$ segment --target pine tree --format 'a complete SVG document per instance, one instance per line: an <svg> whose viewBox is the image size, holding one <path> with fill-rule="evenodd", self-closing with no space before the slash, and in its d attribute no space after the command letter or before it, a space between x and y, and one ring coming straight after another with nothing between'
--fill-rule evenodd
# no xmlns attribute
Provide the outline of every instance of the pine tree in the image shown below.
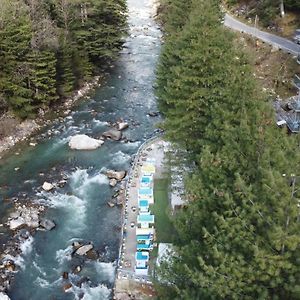
<svg viewBox="0 0 300 300"><path fill-rule="evenodd" d="M31 26L29 18L26 14L27 12L26 7L21 5L18 10L15 10L16 1L14 1L6 7L6 13L9 15L15 13L17 18L16 22L11 22L8 20L3 20L3 24L0 30L0 59L3 63L2 74L0 82L0 87L2 92L8 103L9 107L17 113L20 117L24 117L33 113L32 97L31 99L32 94L27 84L27 80L29 72L25 57L30 50L31 32Z"/></svg>
<svg viewBox="0 0 300 300"><path fill-rule="evenodd" d="M175 223L178 234L175 245L176 255L161 268L161 276L170 283L163 292L164 299L297 299L299 295L299 225L297 178L294 174L300 161L296 141L273 126L274 118L269 104L264 101L264 96L259 93L246 57L240 51L231 34L219 26L220 14L217 1L194 1L188 21L177 36L177 42L175 50L178 60L174 59L166 79L167 70L162 70L158 85L161 89L166 81L163 93L159 88L158 93L165 105L165 126L168 138L186 150L192 162L193 170L186 183L186 191L189 202L188 208L177 215ZM159 68L164 69L165 65L161 64Z"/></svg>
<svg viewBox="0 0 300 300"><path fill-rule="evenodd" d="M57 92L61 97L65 97L70 96L73 90L74 90L75 82L75 78L73 70L73 62L72 58L73 52L73 48L69 46L70 41L66 41L61 43L61 48L58 50L57 55L57 63L56 67L57 71Z"/></svg>
<svg viewBox="0 0 300 300"><path fill-rule="evenodd" d="M50 106L58 99L71 95L73 90L80 87L95 74L117 57L118 53L123 41L123 37L126 32L126 4L125 0L111 1L94 1L83 2L79 0L72 1L66 0L45 0L41 1L35 0L2 0L0 14L0 110L10 109L23 118L32 117L40 107L44 108Z"/></svg>
<svg viewBox="0 0 300 300"><path fill-rule="evenodd" d="M52 51L43 50L45 51L33 51L27 55L28 65L29 65L30 73L28 80L28 84L29 88L33 91L33 104L37 107L47 107L58 99L56 92L56 60L55 53Z"/></svg>

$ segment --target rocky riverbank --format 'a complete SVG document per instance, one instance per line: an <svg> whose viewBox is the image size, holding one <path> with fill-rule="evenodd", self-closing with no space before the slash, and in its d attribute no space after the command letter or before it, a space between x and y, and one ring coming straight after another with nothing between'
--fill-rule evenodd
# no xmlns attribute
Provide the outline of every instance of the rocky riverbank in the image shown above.
<svg viewBox="0 0 300 300"><path fill-rule="evenodd" d="M16 274L22 266L23 260L23 255L30 251L31 246L34 236L37 231L46 231L55 230L56 225L56 221L44 217L50 204L42 200L44 194L50 195L63 190L69 179L67 171L54 166L48 174L40 173L38 177L43 178L44 183L34 189L36 196L32 197L26 193L21 192L15 197L4 200L11 204L10 214L3 220L3 226L11 235L5 244L2 245L2 249L0 257L0 296L5 297L10 288ZM78 274L84 267L84 260L103 260L105 256L105 249L95 249L91 242L78 240L69 246L71 250L70 255L74 261L73 266L70 270L66 270L62 275L62 289L66 292L77 284L69 280L69 274ZM104 172L114 193L111 200L109 201L110 207L124 205L124 182L126 175L126 171L106 170ZM113 127L106 132L115 130L120 133L129 127L129 124L120 119L119 121L109 124ZM94 139L88 139L82 149L90 149L90 140L94 143ZM109 135L103 137L102 143L106 139L121 140ZM78 284L80 285L88 279L83 279ZM75 147L70 148L78 149L78 145ZM123 139L122 142L127 141Z"/></svg>
<svg viewBox="0 0 300 300"><path fill-rule="evenodd" d="M57 107L54 106L52 109L55 113L57 117L56 116L53 120L53 115L48 108L48 110L44 110L40 109L38 116L35 120L30 120L20 121L11 114L7 114L3 115L0 119L0 156L2 152L9 150L19 142L24 141L28 139L42 128L47 125L51 124L56 118L60 116L67 116L71 112L71 108L82 98L87 96L96 87L100 85L100 81L104 78L96 75L92 81L88 82L80 89L73 93L71 97L67 98Z"/></svg>
<svg viewBox="0 0 300 300"><path fill-rule="evenodd" d="M9 239L5 243L1 245L0 266L0 298L5 297L5 293L9 290L15 276L19 269L23 267L23 256L30 252L32 247L33 238L37 231L49 231L55 229L56 224L53 220L45 218L45 213L48 205L43 204L37 199L32 199L25 193L21 193L10 199L5 199L6 202L10 202L11 206L9 215L3 219L3 225L10 235ZM54 169L48 175L47 179L52 178L53 182L52 183L45 181L43 185L37 188L37 192L53 192L57 189L64 187L68 180L68 178L64 172ZM46 175L41 173L40 176L43 177ZM56 179L54 180L54 175Z"/></svg>

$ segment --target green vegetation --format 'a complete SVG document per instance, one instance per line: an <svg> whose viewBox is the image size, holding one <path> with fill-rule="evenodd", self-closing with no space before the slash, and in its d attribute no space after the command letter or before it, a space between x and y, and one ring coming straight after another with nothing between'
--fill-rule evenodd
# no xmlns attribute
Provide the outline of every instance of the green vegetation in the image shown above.
<svg viewBox="0 0 300 300"><path fill-rule="evenodd" d="M188 207L176 215L175 221L176 237L175 244L176 254L169 263L161 265L160 276L171 283L160 290L161 299L300 299L300 269L299 262L300 252L299 191L299 172L300 154L296 136L289 136L275 126L274 112L253 76L253 70L246 55L236 41L234 35L221 25L220 1L193 0L184 8L181 0L169 0L167 10L165 43L157 73L157 93L161 110L165 116L164 126L167 138L187 153L190 172L185 183L187 197L190 201ZM178 23L176 21L182 9L190 13Z"/></svg>
<svg viewBox="0 0 300 300"><path fill-rule="evenodd" d="M118 54L126 28L126 0L92 0L87 2L64 0L1 0L0 5L0 112L11 110L22 118L31 117L41 108L46 108L61 98L69 96L75 88L79 87L94 74L106 67Z"/></svg>
<svg viewBox="0 0 300 300"><path fill-rule="evenodd" d="M174 240L174 228L170 218L170 209L168 193L169 187L169 179L166 178L162 179L154 179L154 195L155 203L151 207L151 211L155 216L155 225L157 238L157 242L170 243Z"/></svg>

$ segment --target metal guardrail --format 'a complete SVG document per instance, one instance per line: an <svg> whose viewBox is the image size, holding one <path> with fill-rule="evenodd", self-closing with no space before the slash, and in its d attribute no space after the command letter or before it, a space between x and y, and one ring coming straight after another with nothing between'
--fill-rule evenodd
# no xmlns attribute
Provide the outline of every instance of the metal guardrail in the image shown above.
<svg viewBox="0 0 300 300"><path fill-rule="evenodd" d="M296 74L294 77L293 82L295 86L299 89L300 89L300 77Z"/></svg>

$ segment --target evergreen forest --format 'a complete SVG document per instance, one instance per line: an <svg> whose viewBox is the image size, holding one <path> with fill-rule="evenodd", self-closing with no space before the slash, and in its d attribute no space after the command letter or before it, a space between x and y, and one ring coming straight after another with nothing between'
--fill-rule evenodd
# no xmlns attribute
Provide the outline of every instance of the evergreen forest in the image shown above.
<svg viewBox="0 0 300 300"><path fill-rule="evenodd" d="M158 68L156 90L160 108L165 118L162 125L165 130L167 139L185 154L184 162L190 169L185 179L185 190L189 205L176 213L174 224L177 233L174 242L174 252L158 271L160 299L300 299L300 213L299 209L300 185L300 159L299 138L276 127L274 112L271 104L254 78L252 66L235 35L222 25L223 17L219 0L165 0L166 7L162 17L165 33L165 41Z"/></svg>
<svg viewBox="0 0 300 300"><path fill-rule="evenodd" d="M81 86L95 74L99 74L116 56L121 46L126 29L126 0L91 0L87 1L77 0L0 0L0 113L10 110L16 115L22 118L33 117L40 108L46 108L60 99L70 96L73 91Z"/></svg>

